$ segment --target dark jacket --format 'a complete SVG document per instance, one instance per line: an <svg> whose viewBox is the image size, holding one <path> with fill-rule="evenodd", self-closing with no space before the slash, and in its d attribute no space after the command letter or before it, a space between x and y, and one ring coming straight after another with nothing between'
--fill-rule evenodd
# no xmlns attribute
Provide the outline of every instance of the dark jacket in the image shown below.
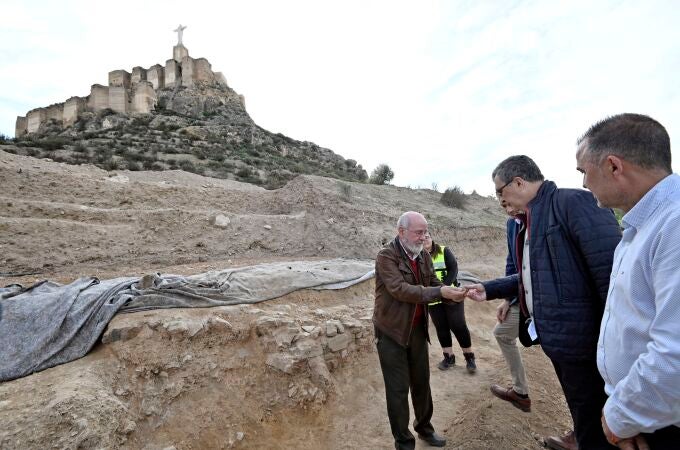
<svg viewBox="0 0 680 450"><path fill-rule="evenodd" d="M426 305L434 299L440 297L440 288L442 284L435 275L431 258L427 251L422 251L417 259L420 283L416 283L416 279L408 258L397 237L377 253L375 267L375 302L373 316L373 323L382 332L404 347L408 345L417 304L423 304L423 316L424 326L426 330L428 317Z"/></svg>
<svg viewBox="0 0 680 450"><path fill-rule="evenodd" d="M595 359L601 319L607 295L614 250L620 239L620 228L611 210L599 208L591 192L575 189L558 189L553 182L545 181L539 189L536 196L528 205L527 224L530 234L530 261L533 298L533 311L538 335L545 354L552 359L562 361ZM488 299L509 297L520 295L520 304L524 302L520 273L484 283ZM521 255L524 224L514 221L508 223L508 238L511 257L517 270L521 270Z"/></svg>

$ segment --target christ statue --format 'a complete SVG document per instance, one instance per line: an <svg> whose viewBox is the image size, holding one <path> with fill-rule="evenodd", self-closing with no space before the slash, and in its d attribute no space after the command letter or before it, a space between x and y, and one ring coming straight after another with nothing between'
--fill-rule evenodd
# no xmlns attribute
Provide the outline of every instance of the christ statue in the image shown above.
<svg viewBox="0 0 680 450"><path fill-rule="evenodd" d="M174 31L178 33L178 45L182 45L182 40L183 30L188 27L187 26L183 26L180 24L177 29L173 30Z"/></svg>

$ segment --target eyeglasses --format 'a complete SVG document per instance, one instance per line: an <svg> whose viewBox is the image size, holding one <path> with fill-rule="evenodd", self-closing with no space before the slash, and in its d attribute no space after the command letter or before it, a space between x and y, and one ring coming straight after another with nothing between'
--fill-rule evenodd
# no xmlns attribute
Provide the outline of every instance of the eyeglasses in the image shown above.
<svg viewBox="0 0 680 450"><path fill-rule="evenodd" d="M407 229L405 230L410 231L419 237L424 237L429 234L429 232L426 228L426 230L413 230Z"/></svg>
<svg viewBox="0 0 680 450"><path fill-rule="evenodd" d="M504 185L495 191L498 198L502 197L504 189L513 182L514 178L512 179Z"/></svg>

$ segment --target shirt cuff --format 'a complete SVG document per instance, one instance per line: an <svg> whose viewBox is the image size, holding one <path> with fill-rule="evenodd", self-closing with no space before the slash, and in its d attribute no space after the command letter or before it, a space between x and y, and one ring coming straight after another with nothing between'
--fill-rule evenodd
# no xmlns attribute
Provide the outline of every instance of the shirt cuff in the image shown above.
<svg viewBox="0 0 680 450"><path fill-rule="evenodd" d="M604 408L604 415L609 429L619 438L623 439L633 437L641 432L631 426L626 426L625 423L627 422L626 417L622 414L621 410L614 405L614 401L611 396L606 402Z"/></svg>

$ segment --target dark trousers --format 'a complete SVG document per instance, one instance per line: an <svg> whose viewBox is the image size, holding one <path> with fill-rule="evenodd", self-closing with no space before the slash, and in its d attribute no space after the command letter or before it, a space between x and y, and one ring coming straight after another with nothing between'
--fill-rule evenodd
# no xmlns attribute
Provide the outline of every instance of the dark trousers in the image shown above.
<svg viewBox="0 0 680 450"><path fill-rule="evenodd" d="M442 348L451 347L452 343L451 332L453 332L461 348L467 348L471 347L471 338L469 330L466 323L464 309L464 302L449 304L439 303L439 304L428 306L428 310L436 330L439 342Z"/></svg>
<svg viewBox="0 0 680 450"><path fill-rule="evenodd" d="M433 412L433 406L429 382L429 363L426 333L423 326L417 326L412 330L410 341L407 347L403 347L387 336L376 329L377 349L385 385L387 409L391 430L395 440L395 449L400 450L410 450L415 448L415 437L409 430L409 412L408 395L410 390L413 407L415 415L414 428L417 433L426 436L433 433L434 429L430 422Z"/></svg>
<svg viewBox="0 0 680 450"><path fill-rule="evenodd" d="M680 427L674 426L670 426L665 428L657 430L652 433L641 433L646 440L651 450L678 450L680 447Z"/></svg>
<svg viewBox="0 0 680 450"><path fill-rule="evenodd" d="M617 449L608 443L601 426L601 419L602 409L606 401L607 397L604 391L604 383L598 371L595 359L585 361L575 361L564 362L551 360L562 388L573 420L575 436L580 449L584 450Z"/></svg>

